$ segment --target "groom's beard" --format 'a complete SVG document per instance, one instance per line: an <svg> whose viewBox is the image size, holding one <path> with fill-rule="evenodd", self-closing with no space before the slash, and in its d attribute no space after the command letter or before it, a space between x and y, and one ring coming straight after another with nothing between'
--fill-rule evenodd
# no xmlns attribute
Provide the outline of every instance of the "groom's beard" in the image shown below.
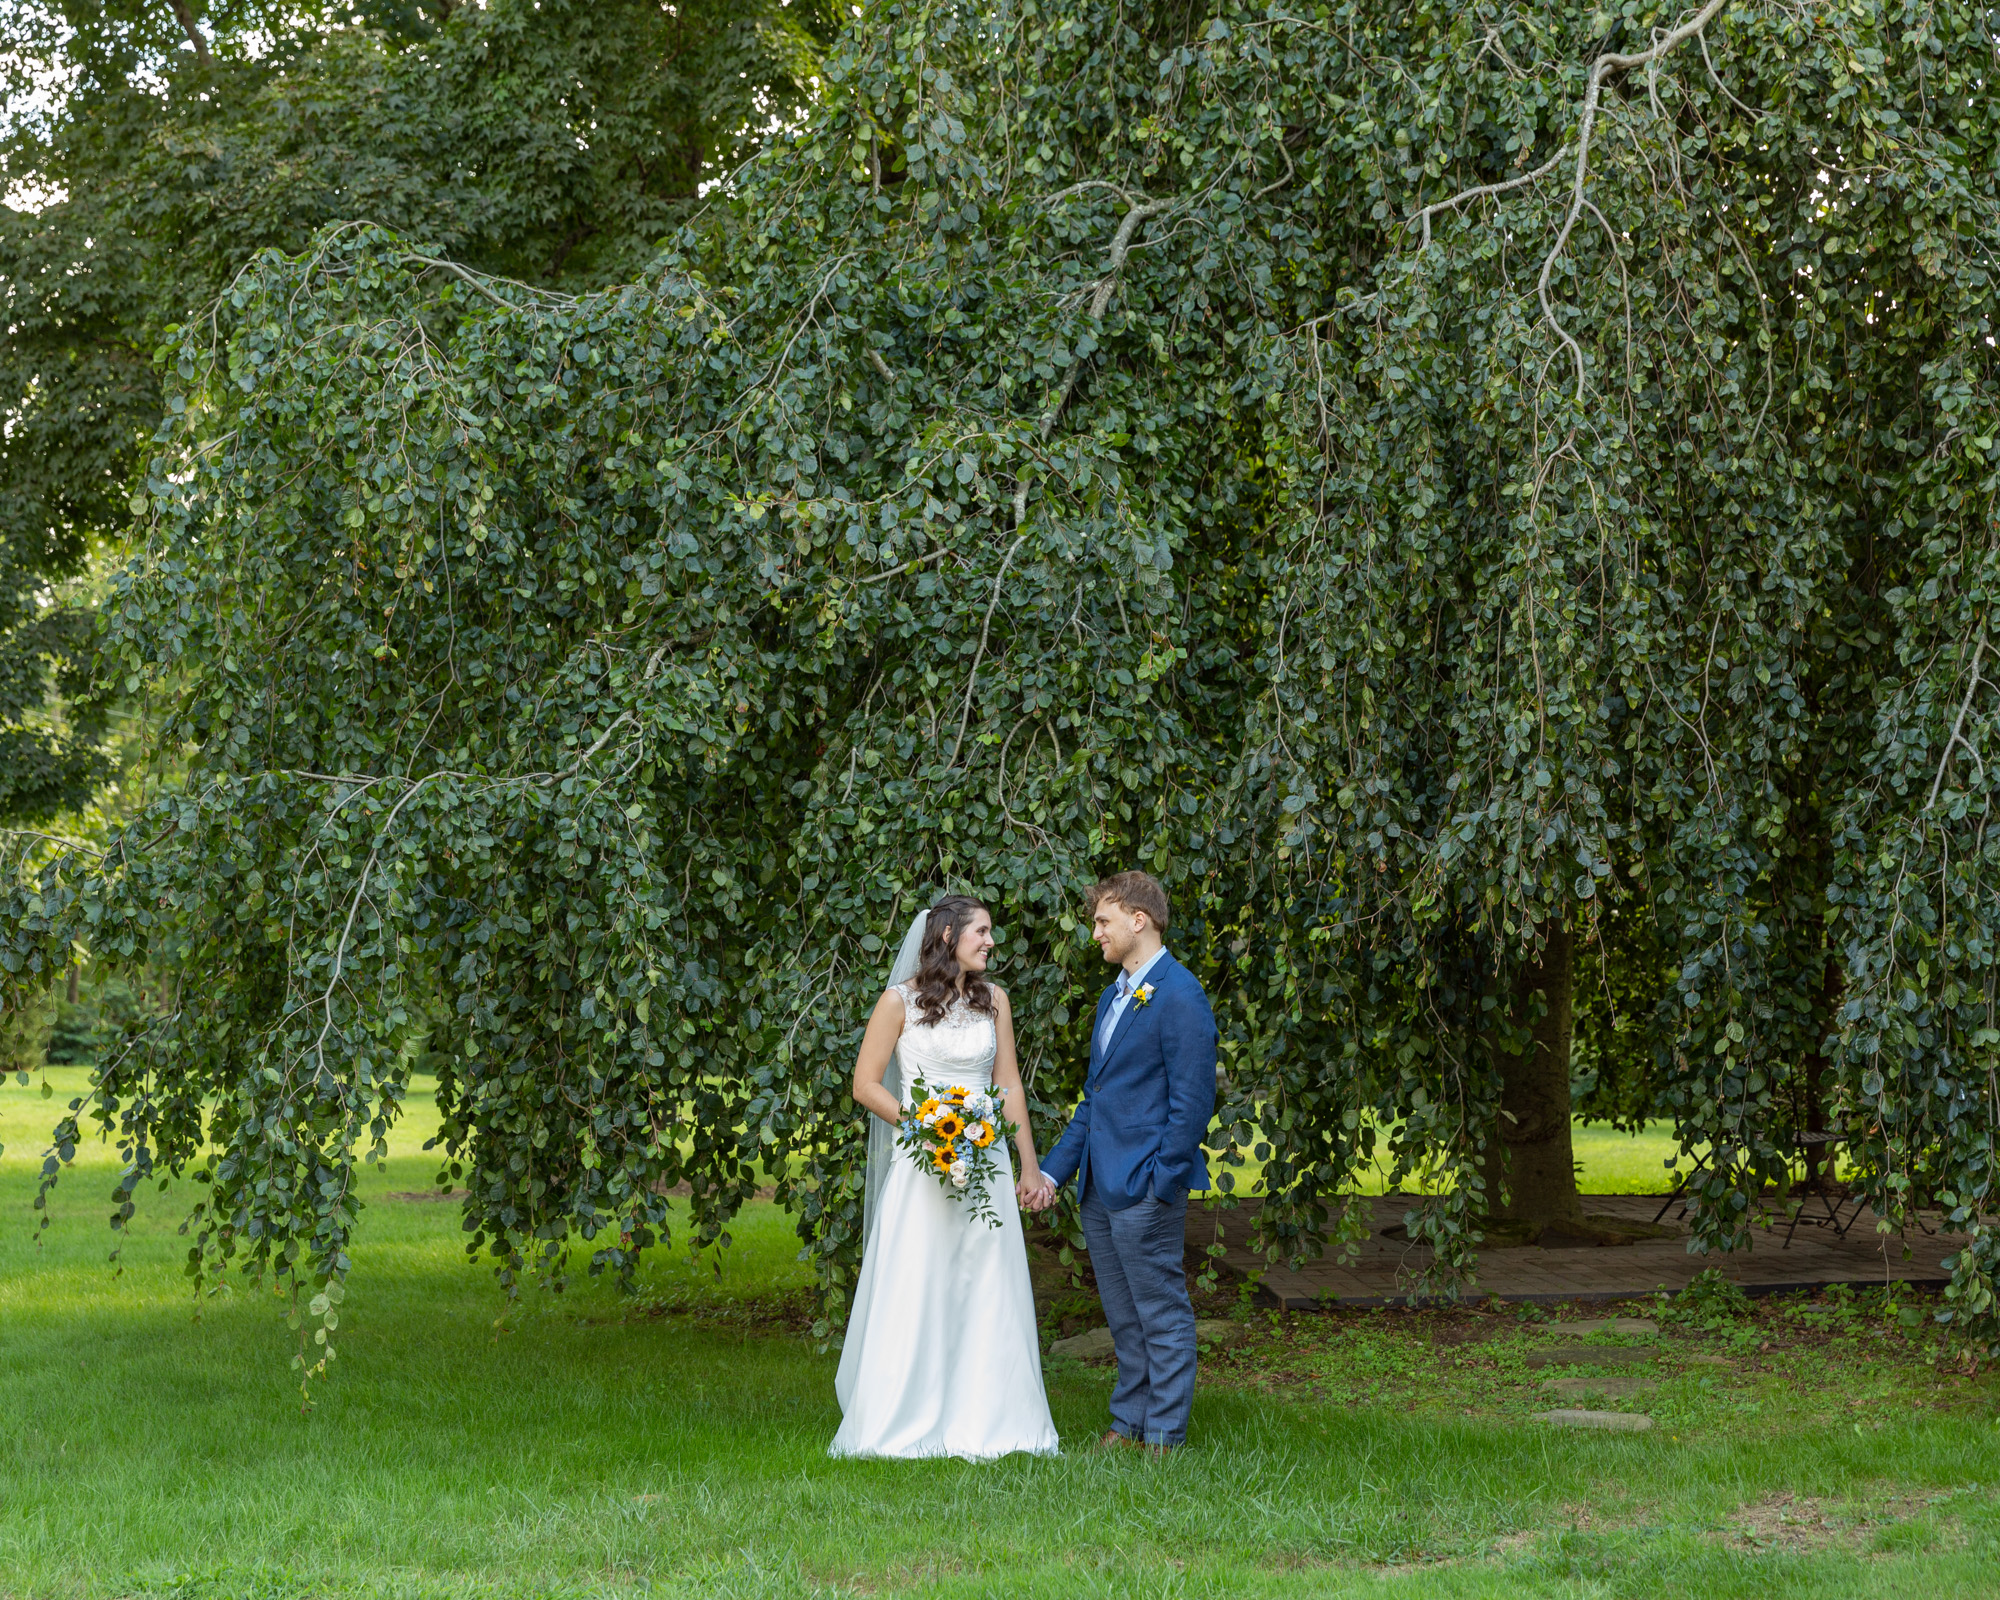
<svg viewBox="0 0 2000 1600"><path fill-rule="evenodd" d="M1148 929L1114 923L1106 932L1106 936L1100 947L1104 953L1108 965L1119 966L1124 965L1138 948Z"/></svg>

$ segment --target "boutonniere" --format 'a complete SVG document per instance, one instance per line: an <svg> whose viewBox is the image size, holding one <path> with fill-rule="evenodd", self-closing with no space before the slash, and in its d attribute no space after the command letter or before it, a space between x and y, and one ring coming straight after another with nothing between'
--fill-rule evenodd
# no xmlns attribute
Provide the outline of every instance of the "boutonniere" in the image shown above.
<svg viewBox="0 0 2000 1600"><path fill-rule="evenodd" d="M1132 999L1135 1005L1143 1008L1149 1004L1155 989L1154 984L1146 983L1138 986L1133 990Z"/></svg>

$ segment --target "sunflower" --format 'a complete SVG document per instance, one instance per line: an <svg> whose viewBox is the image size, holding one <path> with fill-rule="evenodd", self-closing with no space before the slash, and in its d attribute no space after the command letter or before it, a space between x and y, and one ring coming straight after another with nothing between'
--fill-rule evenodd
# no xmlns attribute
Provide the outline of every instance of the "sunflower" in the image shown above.
<svg viewBox="0 0 2000 1600"><path fill-rule="evenodd" d="M940 1108L940 1103L935 1097L927 1099L915 1108L915 1115L920 1119L936 1113Z"/></svg>
<svg viewBox="0 0 2000 1600"><path fill-rule="evenodd" d="M962 1118L954 1112L948 1111L939 1117L933 1126L938 1137L947 1141L955 1140L964 1129L965 1124Z"/></svg>
<svg viewBox="0 0 2000 1600"><path fill-rule="evenodd" d="M935 1169L942 1173L948 1173L954 1161L954 1155L949 1147L939 1147L932 1150L931 1157L932 1163Z"/></svg>
<svg viewBox="0 0 2000 1600"><path fill-rule="evenodd" d="M954 1086L947 1091L947 1098L954 1104L962 1104L967 1100L970 1091L966 1087L960 1086Z"/></svg>
<svg viewBox="0 0 2000 1600"><path fill-rule="evenodd" d="M995 1136L995 1131L991 1124L985 1121L979 1121L972 1125L969 1134L971 1142L977 1147L983 1148L991 1144Z"/></svg>

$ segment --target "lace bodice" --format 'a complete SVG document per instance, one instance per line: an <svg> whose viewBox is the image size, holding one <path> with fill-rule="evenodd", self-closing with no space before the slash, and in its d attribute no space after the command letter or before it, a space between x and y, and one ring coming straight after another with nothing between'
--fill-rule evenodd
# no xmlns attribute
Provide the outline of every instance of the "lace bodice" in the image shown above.
<svg viewBox="0 0 2000 1600"><path fill-rule="evenodd" d="M906 1019L898 1046L904 1087L919 1077L933 1085L961 1085L972 1089L990 1086L997 1045L994 1017L974 1010L961 999L955 999L943 1019L933 1025L916 1022L917 1006L914 983L906 982L895 987L904 1002Z"/></svg>

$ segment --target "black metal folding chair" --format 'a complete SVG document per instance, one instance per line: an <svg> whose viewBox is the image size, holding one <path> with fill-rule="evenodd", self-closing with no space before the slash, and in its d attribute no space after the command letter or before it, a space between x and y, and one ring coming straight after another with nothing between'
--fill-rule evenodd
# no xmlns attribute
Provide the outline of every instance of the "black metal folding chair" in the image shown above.
<svg viewBox="0 0 2000 1600"><path fill-rule="evenodd" d="M1829 1193L1835 1186L1831 1177L1834 1154L1847 1140L1844 1134L1819 1131L1803 1131L1794 1135L1794 1143L1801 1159L1811 1150L1823 1151L1825 1160L1823 1186L1813 1192L1812 1197L1819 1201L1826 1214L1824 1220L1814 1219L1814 1225L1832 1225L1836 1238L1842 1238L1866 1208L1865 1196ZM1794 1212L1786 1234L1784 1247L1788 1248L1799 1224L1805 1217L1807 1205L1802 1199ZM1850 1198L1855 1202L1853 1214L1843 1223L1840 1215Z"/></svg>
<svg viewBox="0 0 2000 1600"><path fill-rule="evenodd" d="M1683 1177L1679 1178L1674 1188L1665 1198L1653 1220L1655 1226L1659 1225L1670 1208L1678 1201L1684 1201L1686 1195L1709 1164L1707 1158L1703 1158Z"/></svg>

